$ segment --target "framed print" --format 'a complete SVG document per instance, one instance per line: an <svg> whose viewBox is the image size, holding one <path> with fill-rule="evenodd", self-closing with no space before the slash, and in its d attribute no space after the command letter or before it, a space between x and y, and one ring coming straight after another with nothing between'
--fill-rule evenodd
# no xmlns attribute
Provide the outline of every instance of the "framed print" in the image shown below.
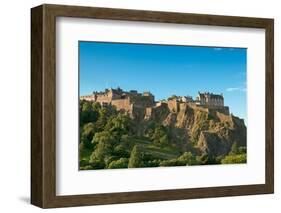
<svg viewBox="0 0 281 213"><path fill-rule="evenodd" d="M274 24L272 19L178 13L56 5L42 5L31 9L31 124L31 203L42 208L170 200L274 193L274 46L273 34Z"/></svg>

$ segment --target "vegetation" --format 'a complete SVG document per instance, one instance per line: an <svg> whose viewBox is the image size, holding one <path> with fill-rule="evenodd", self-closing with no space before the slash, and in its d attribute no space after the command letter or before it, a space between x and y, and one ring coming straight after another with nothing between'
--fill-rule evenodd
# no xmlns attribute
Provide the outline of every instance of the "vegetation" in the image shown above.
<svg viewBox="0 0 281 213"><path fill-rule="evenodd" d="M231 148L231 150L228 155L224 157L221 161L222 164L231 164L246 163L247 160L246 149L245 147L239 147L238 148L237 143L234 143Z"/></svg>
<svg viewBox="0 0 281 213"><path fill-rule="evenodd" d="M246 163L246 151L245 147L239 147L234 143L228 155L215 158L208 155L208 153L201 153L196 147L197 142L194 137L190 143L190 147L187 149L178 144L174 139L173 131L167 126L163 126L162 123L150 120L138 123L128 115L123 112L117 110L110 105L102 107L99 103L82 100L80 102L80 131L79 154L79 164L81 170L98 169L110 169L169 166L186 166L212 164ZM199 129L194 129L194 135L199 134ZM137 126L142 125L141 131Z"/></svg>

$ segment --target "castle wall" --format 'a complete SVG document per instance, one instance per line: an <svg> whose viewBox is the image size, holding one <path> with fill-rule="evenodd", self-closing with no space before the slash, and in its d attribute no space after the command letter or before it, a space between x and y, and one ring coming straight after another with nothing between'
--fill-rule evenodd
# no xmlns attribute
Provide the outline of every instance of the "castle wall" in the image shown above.
<svg viewBox="0 0 281 213"><path fill-rule="evenodd" d="M223 106L224 104L222 99L210 98L209 97L207 104L207 105L216 106Z"/></svg>
<svg viewBox="0 0 281 213"><path fill-rule="evenodd" d="M108 93L108 97L112 100L119 99L121 99L121 95L117 93L112 91L111 89Z"/></svg>
<svg viewBox="0 0 281 213"><path fill-rule="evenodd" d="M130 99L119 99L117 100L112 100L111 103L114 107L115 106L117 110L122 110L122 109L126 111L132 111L132 107L131 104Z"/></svg>
<svg viewBox="0 0 281 213"><path fill-rule="evenodd" d="M112 90L107 90L106 92L102 93L97 93L95 94L96 98L96 100L94 100L102 104L103 103L108 103L108 104L113 100L121 99L121 95L119 93Z"/></svg>
<svg viewBox="0 0 281 213"><path fill-rule="evenodd" d="M151 107L155 105L154 98L153 96L131 96L130 99L131 97L131 102L135 104L136 106L141 107Z"/></svg>
<svg viewBox="0 0 281 213"><path fill-rule="evenodd" d="M85 96L80 96L80 100L93 101L95 101L95 96L93 95L87 95Z"/></svg>
<svg viewBox="0 0 281 213"><path fill-rule="evenodd" d="M106 94L100 94L98 95L97 96L96 101L102 103L110 103L112 99L111 97L110 97Z"/></svg>

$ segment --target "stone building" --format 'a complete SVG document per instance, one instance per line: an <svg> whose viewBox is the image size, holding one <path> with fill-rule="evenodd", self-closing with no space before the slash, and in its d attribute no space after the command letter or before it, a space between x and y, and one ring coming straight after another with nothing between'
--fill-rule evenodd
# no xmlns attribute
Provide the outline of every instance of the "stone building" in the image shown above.
<svg viewBox="0 0 281 213"><path fill-rule="evenodd" d="M82 96L79 98L82 100L92 101L100 103L102 105L108 105L110 104L116 107L117 111L123 109L127 111L132 111L133 108L144 107L151 107L155 105L154 96L149 92L139 93L135 90L132 90L128 92L123 90L119 88L115 89L106 89L105 91L101 92L94 92L90 95Z"/></svg>
<svg viewBox="0 0 281 213"><path fill-rule="evenodd" d="M135 90L125 91L119 88L114 89L107 89L101 92L93 92L93 94L79 97L83 100L91 101L100 103L103 106L108 105L112 105L118 110L128 113L133 117L138 116L144 116L146 119L157 116L157 114L160 114L166 110L175 113L179 112L181 108L187 107L196 108L200 108L201 110L214 111L218 111L225 114L229 114L229 108L224 105L224 99L222 94L220 95L207 92L203 93L198 92L198 95L195 101L191 96L176 96L172 98L165 100L159 101L155 101L154 95L149 92L137 93L139 92Z"/></svg>
<svg viewBox="0 0 281 213"><path fill-rule="evenodd" d="M209 106L214 106L223 107L224 105L224 99L222 94L220 94L220 95L207 92L202 93L198 92L198 97L197 95L196 101L198 105Z"/></svg>

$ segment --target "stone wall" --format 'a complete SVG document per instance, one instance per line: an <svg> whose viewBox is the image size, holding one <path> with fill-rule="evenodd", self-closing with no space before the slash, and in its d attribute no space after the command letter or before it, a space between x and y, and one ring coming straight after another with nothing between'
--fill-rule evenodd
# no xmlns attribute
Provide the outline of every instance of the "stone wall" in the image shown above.
<svg viewBox="0 0 281 213"><path fill-rule="evenodd" d="M206 105L215 106L224 106L224 103L223 99L215 98L209 98L207 103L206 104Z"/></svg>
<svg viewBox="0 0 281 213"><path fill-rule="evenodd" d="M114 90L109 90L107 94L110 99L112 100L121 99L121 95L120 92L112 91Z"/></svg>
<svg viewBox="0 0 281 213"><path fill-rule="evenodd" d="M112 100L111 103L112 105L116 107L117 110L124 110L130 112L132 111L132 105L129 98L125 99Z"/></svg>
<svg viewBox="0 0 281 213"><path fill-rule="evenodd" d="M97 95L96 101L100 103L110 103L112 99L111 97L106 94L101 94Z"/></svg>
<svg viewBox="0 0 281 213"><path fill-rule="evenodd" d="M93 95L87 95L85 96L80 96L80 100L93 101L95 101L95 96Z"/></svg>
<svg viewBox="0 0 281 213"><path fill-rule="evenodd" d="M131 96L130 98L132 103L139 107L151 107L155 105L154 98L150 96Z"/></svg>

